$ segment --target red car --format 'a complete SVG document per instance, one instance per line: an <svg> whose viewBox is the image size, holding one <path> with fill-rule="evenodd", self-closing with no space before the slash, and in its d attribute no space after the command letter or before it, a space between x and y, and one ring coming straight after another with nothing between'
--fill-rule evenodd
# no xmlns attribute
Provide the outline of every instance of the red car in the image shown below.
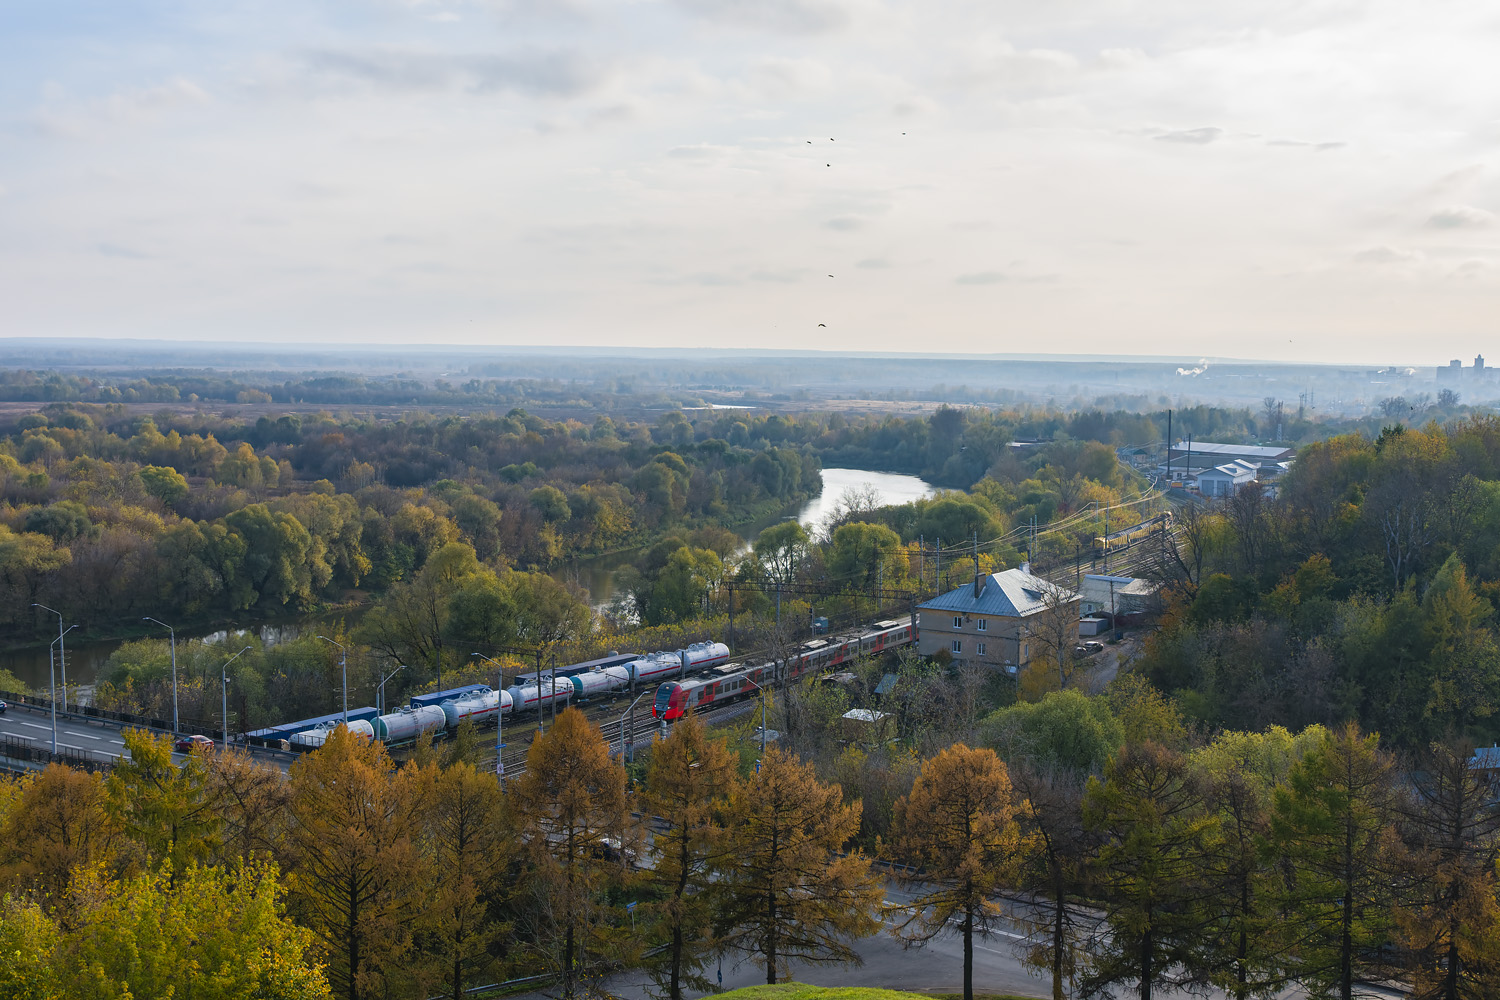
<svg viewBox="0 0 1500 1000"><path fill-rule="evenodd" d="M206 751L214 750L215 745L214 741L205 736L196 734L178 738L175 743L175 748L178 752L189 753L195 748L201 748Z"/></svg>

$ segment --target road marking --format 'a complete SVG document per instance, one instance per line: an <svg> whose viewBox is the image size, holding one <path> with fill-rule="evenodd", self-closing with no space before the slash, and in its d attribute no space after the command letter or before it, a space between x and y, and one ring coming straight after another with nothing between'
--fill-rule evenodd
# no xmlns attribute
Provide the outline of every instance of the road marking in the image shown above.
<svg viewBox="0 0 1500 1000"><path fill-rule="evenodd" d="M110 740L109 742L117 745L124 746L124 741L120 740Z"/></svg>
<svg viewBox="0 0 1500 1000"><path fill-rule="evenodd" d="M27 722L21 722L20 725L51 732L51 728L50 726Z"/></svg>
<svg viewBox="0 0 1500 1000"><path fill-rule="evenodd" d="M94 735L81 733L76 735L80 738L87 738L97 740L103 740L105 737Z"/></svg>

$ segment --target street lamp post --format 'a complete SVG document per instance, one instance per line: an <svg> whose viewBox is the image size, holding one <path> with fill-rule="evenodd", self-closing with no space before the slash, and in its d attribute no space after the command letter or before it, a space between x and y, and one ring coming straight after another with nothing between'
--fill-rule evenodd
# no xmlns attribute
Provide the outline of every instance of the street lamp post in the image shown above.
<svg viewBox="0 0 1500 1000"><path fill-rule="evenodd" d="M179 730L177 668L175 654L175 628L157 619L147 616L143 620L152 622L169 629L171 648L171 661L173 692L173 730L174 734Z"/></svg>
<svg viewBox="0 0 1500 1000"><path fill-rule="evenodd" d="M620 722L621 738L622 762L628 763L633 749L633 738L631 743L627 743L627 735L626 724L627 716L630 717L630 736L633 737L633 711L637 703L650 692L641 692L622 715Z"/></svg>
<svg viewBox="0 0 1500 1000"><path fill-rule="evenodd" d="M343 723L347 728L348 720L347 673L346 650L342 644L325 636L318 635L317 638L331 643L339 648L341 652L341 668L343 680Z"/></svg>
<svg viewBox="0 0 1500 1000"><path fill-rule="evenodd" d="M227 666L245 652L253 648L248 645L228 659L221 668L221 707L223 727L223 748L227 752L229 745L229 731L227 717Z"/></svg>
<svg viewBox="0 0 1500 1000"><path fill-rule="evenodd" d="M505 778L503 764L503 750L505 745L503 741L503 701L505 694L503 679L503 665L492 658L476 652L471 655L497 666L497 694L496 717L497 728L496 751L497 755L496 770L502 793L505 791Z"/></svg>
<svg viewBox="0 0 1500 1000"><path fill-rule="evenodd" d="M61 671L63 683L64 694L66 698L65 643L62 642L62 638L66 631L63 626L63 617L61 613L49 607L39 603L32 603L32 607L42 609L58 616L59 622L59 664ZM55 677L53 683L53 701L56 702Z"/></svg>
<svg viewBox="0 0 1500 1000"><path fill-rule="evenodd" d="M52 651L49 647L46 653L46 671L51 675L52 693L52 753L57 753L57 672L52 665ZM51 612L57 615L57 639L62 641L63 633L63 617L62 612L54 612L45 604L31 604L31 607L39 607L45 612ZM65 684L62 691L69 691Z"/></svg>
<svg viewBox="0 0 1500 1000"><path fill-rule="evenodd" d="M395 669L381 679L378 688L377 701L379 714L385 715L385 706L383 694L385 683L401 670L406 669L406 665L398 665Z"/></svg>
<svg viewBox="0 0 1500 1000"><path fill-rule="evenodd" d="M65 709L67 704L67 689L64 669L62 673L62 699ZM49 664L51 661L51 647L57 647L62 638L61 634L58 639L52 641L49 648ZM62 635L65 635L78 626L76 625L69 625ZM61 667L61 657L59 654L58 662Z"/></svg>

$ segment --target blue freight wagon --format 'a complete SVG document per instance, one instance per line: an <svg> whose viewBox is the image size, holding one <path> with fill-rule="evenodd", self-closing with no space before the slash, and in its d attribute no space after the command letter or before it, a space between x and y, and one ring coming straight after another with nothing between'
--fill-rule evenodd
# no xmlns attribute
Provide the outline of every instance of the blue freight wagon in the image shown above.
<svg viewBox="0 0 1500 1000"><path fill-rule="evenodd" d="M320 725L341 722L344 718L344 713L340 711L323 716L284 724L250 732L246 735L251 743L259 745L274 744L284 740L289 740L293 736L316 728ZM370 706L358 708L350 708L347 716L349 720L373 721L378 715L377 709Z"/></svg>

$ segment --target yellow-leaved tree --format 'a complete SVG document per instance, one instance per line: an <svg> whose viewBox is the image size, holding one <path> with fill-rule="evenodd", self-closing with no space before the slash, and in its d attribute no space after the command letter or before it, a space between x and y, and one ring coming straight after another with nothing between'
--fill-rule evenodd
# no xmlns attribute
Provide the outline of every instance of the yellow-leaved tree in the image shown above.
<svg viewBox="0 0 1500 1000"><path fill-rule="evenodd" d="M343 726L334 730L323 747L292 764L288 840L288 886L291 911L317 934L329 962L329 976L336 993L351 1000L386 994L393 982L402 983L410 971L402 965L411 947L412 926L428 892L426 861L418 846L425 799L420 771L411 765L397 771L381 743L355 737Z"/></svg>
<svg viewBox="0 0 1500 1000"><path fill-rule="evenodd" d="M648 761L639 809L655 822L651 845L652 863L646 877L662 901L657 906L666 946L651 972L670 1000L681 1000L684 983L694 990L709 991L710 983L697 972L705 967L714 945L712 916L722 894L713 874L723 863L729 838L725 823L735 776L733 759L724 743L709 738L702 723L691 715L676 724L667 739L654 745Z"/></svg>
<svg viewBox="0 0 1500 1000"><path fill-rule="evenodd" d="M7 897L0 906L0 944L7 955L0 971L0 995L27 1000L123 1000L147 997L210 997L216 1000L323 1000L330 995L323 971L308 957L314 936L288 919L281 910L279 882L273 866L236 864L232 867L206 868L193 865L171 879L166 871L144 873L128 880L110 881L98 864L77 870L68 891L70 921L64 926L37 904Z"/></svg>
<svg viewBox="0 0 1500 1000"><path fill-rule="evenodd" d="M584 954L609 947L602 935L605 911L601 895L610 875L620 867L607 859L608 840L619 846L626 819L625 771L611 756L599 730L577 709L565 709L545 734L534 741L527 756L527 771L516 785L516 805L531 841L536 867L535 937L552 945L548 955L563 976L564 995L572 995Z"/></svg>
<svg viewBox="0 0 1500 1000"><path fill-rule="evenodd" d="M907 881L918 887L907 917L894 931L907 945L926 942L946 930L956 917L963 940L964 1000L973 999L973 936L989 937L1003 911L992 899L1003 888L1015 884L1022 856L1022 838L1010 779L1005 765L993 751L956 744L926 761L909 795L897 802L889 854L911 875Z"/></svg>
<svg viewBox="0 0 1500 1000"><path fill-rule="evenodd" d="M767 983L774 984L791 961L859 963L852 941L873 934L880 925L875 915L883 895L878 877L871 871L869 859L858 853L840 854L860 826L860 805L844 805L840 787L819 783L811 766L772 745L763 757L758 773L736 783L731 795L729 844L720 878L725 898L716 924L723 946L749 954L766 969Z"/></svg>

